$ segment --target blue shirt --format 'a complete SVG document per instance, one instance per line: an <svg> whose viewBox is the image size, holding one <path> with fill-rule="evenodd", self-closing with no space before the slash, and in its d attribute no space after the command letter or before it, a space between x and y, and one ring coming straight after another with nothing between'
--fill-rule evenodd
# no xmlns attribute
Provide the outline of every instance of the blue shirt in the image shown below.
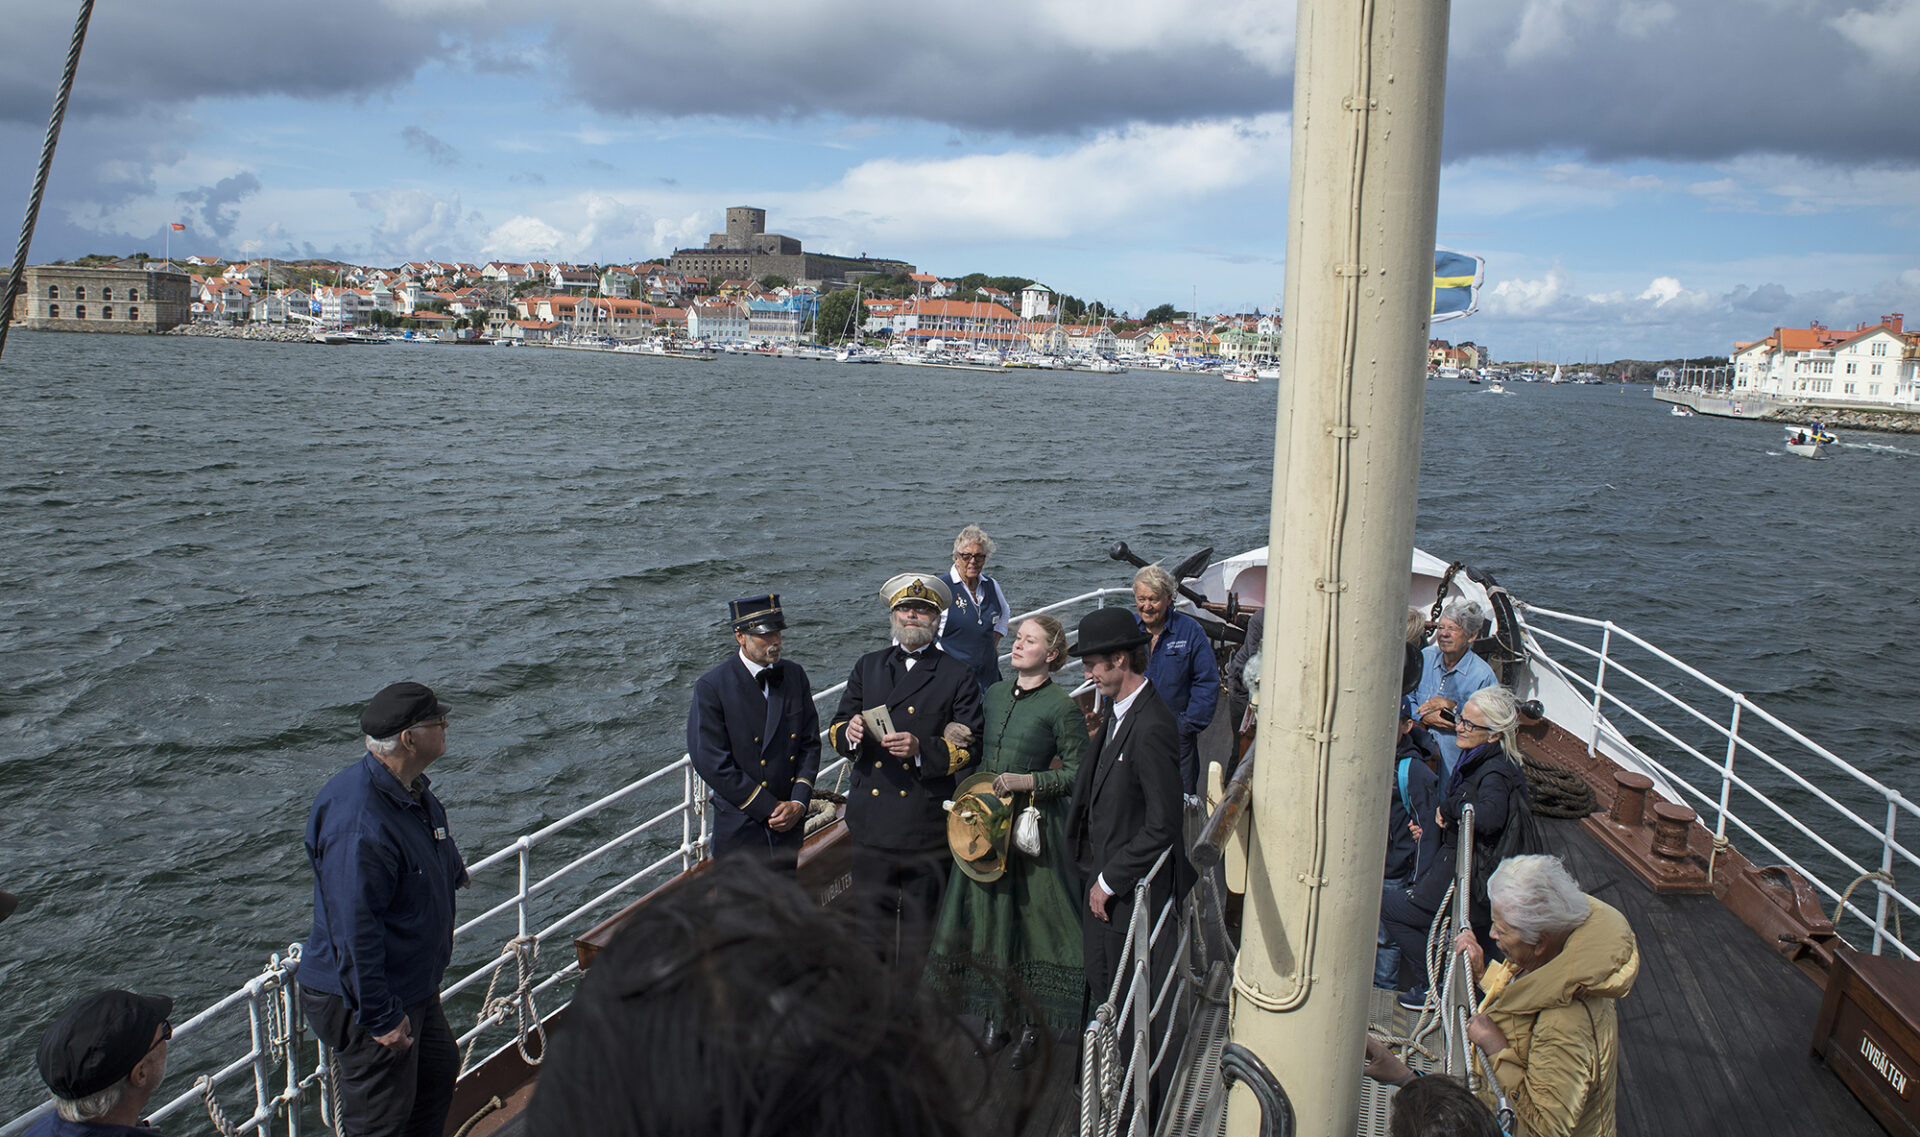
<svg viewBox="0 0 1920 1137"><path fill-rule="evenodd" d="M1454 701L1457 708L1463 708L1471 694L1483 688L1497 685L1498 681L1490 665L1471 650L1466 651L1458 662L1450 668L1445 666L1440 647L1430 644L1422 651L1423 665L1420 680L1413 691L1404 699L1406 707L1417 714L1419 706L1431 697L1440 696ZM1450 773L1459 765L1460 751L1454 732L1434 730L1431 735L1438 745L1445 769Z"/></svg>
<svg viewBox="0 0 1920 1137"><path fill-rule="evenodd" d="M466 868L448 829L446 813L422 774L421 801L415 802L393 774L370 753L335 775L316 797L304 840L315 878L313 930L303 947L298 979L305 988L341 996L360 1025L373 1035L385 1034L399 1024L407 1009L433 997L451 957L456 889L467 882Z"/></svg>
<svg viewBox="0 0 1920 1137"><path fill-rule="evenodd" d="M1219 665L1205 632L1198 620L1181 612L1170 612L1163 633L1149 656L1145 676L1178 719L1183 736L1191 737L1201 732L1212 721L1220 691Z"/></svg>
<svg viewBox="0 0 1920 1137"><path fill-rule="evenodd" d="M23 1133L22 1137L161 1137L157 1130L145 1127L124 1126L97 1122L76 1122L63 1119L56 1113L51 1111L39 1118Z"/></svg>

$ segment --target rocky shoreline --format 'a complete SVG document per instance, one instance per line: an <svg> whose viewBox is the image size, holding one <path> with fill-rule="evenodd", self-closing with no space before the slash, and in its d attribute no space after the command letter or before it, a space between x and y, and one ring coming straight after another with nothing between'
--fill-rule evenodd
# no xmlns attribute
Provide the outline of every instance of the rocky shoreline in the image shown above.
<svg viewBox="0 0 1920 1137"><path fill-rule="evenodd" d="M1817 420L1827 428L1903 434L1920 434L1920 414L1898 411L1867 411L1847 409L1812 407L1777 407L1758 417L1766 421L1801 424Z"/></svg>
<svg viewBox="0 0 1920 1137"><path fill-rule="evenodd" d="M191 336L293 343L314 343L313 334L304 328L247 325L243 326L208 324L181 324L163 333L170 336Z"/></svg>

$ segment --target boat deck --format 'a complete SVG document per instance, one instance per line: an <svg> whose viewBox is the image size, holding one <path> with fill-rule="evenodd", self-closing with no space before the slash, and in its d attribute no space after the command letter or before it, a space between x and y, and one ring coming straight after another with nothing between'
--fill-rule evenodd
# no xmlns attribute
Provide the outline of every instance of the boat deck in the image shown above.
<svg viewBox="0 0 1920 1137"><path fill-rule="evenodd" d="M1711 895L1655 895L1574 821L1540 819L1540 826L1549 850L1562 856L1582 888L1624 912L1638 936L1643 968L1633 990L1619 1007L1621 1062L1617 1106L1621 1137L1678 1133L1751 1132L1879 1135L1885 1131L1809 1048L1823 993L1811 979L1768 947L1727 908Z"/></svg>

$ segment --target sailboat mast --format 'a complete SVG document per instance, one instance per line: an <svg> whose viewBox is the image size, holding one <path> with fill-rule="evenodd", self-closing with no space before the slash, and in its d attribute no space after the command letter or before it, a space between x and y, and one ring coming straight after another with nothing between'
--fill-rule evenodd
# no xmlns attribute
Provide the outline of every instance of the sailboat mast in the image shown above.
<svg viewBox="0 0 1920 1137"><path fill-rule="evenodd" d="M1300 1134L1321 1137L1354 1133L1383 864L1384 837L1415 513L1432 280L1449 3L1445 0L1301 0L1298 17L1286 269L1282 383L1277 421L1257 762L1251 809L1246 914L1234 982L1232 1038L1263 1058L1292 1096ZM1229 1105L1230 1134L1253 1134L1258 1111L1245 1089L1236 1089Z"/></svg>

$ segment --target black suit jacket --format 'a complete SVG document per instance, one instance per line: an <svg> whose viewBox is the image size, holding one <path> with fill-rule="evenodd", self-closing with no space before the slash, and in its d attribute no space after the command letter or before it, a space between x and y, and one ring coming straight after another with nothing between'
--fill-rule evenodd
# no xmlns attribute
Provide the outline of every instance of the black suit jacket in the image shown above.
<svg viewBox="0 0 1920 1137"><path fill-rule="evenodd" d="M775 679L765 696L737 653L696 680L687 728L687 748L696 769L712 791L711 798L718 808L738 810L759 821L766 822L779 802L809 801L821 754L818 714L806 674L798 664L784 659L773 665Z"/></svg>
<svg viewBox="0 0 1920 1137"><path fill-rule="evenodd" d="M958 780L977 763L984 722L978 684L969 665L931 645L909 671L900 663L904 653L896 646L862 656L852 668L845 691L829 727L828 738L835 750L851 758L852 776L846 815L849 833L856 842L887 849L922 851L946 843L944 802L951 799ZM895 758L868 731L857 749L846 744L846 724L861 711L887 705L894 727L917 736L920 752L917 758ZM972 742L964 747L950 745L940 732L955 721L972 730Z"/></svg>
<svg viewBox="0 0 1920 1137"><path fill-rule="evenodd" d="M1092 740L1078 770L1068 817L1068 841L1077 865L1089 884L1100 875L1121 901L1130 900L1133 887L1150 870L1161 852L1180 841L1183 802L1179 762L1180 733L1176 717L1148 682L1140 692L1116 731L1104 725ZM1176 851L1171 868L1177 872L1184 852ZM1163 879L1171 883L1176 872L1163 872Z"/></svg>

